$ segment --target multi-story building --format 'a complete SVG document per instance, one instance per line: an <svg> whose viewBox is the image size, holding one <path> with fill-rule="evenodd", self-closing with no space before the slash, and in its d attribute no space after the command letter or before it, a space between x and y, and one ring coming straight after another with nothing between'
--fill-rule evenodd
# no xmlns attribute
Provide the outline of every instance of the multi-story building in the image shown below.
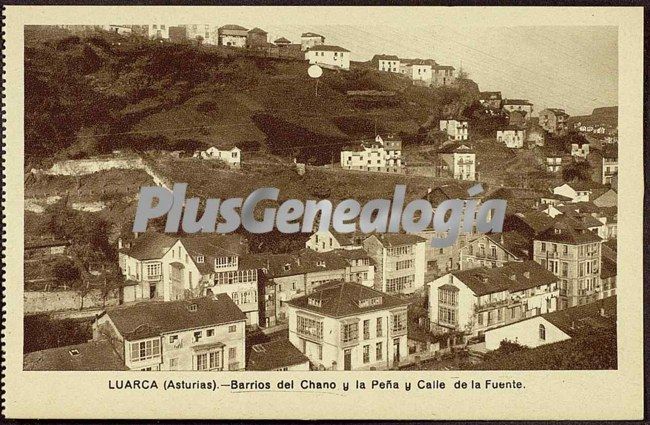
<svg viewBox="0 0 650 425"><path fill-rule="evenodd" d="M239 25L232 24L228 24L223 26L218 29L218 33L219 45L224 46L230 46L234 47L245 48L247 43L248 37L248 29Z"/></svg>
<svg viewBox="0 0 650 425"><path fill-rule="evenodd" d="M503 143L509 148L522 148L526 139L526 130L520 127L516 126L509 126L503 129L497 130L496 138L499 143Z"/></svg>
<svg viewBox="0 0 650 425"><path fill-rule="evenodd" d="M215 45L219 44L218 30L218 26L213 24L188 24L180 26L185 27L188 40L199 41L203 44Z"/></svg>
<svg viewBox="0 0 650 425"><path fill-rule="evenodd" d="M311 47L305 51L305 59L309 61L309 64L316 64L328 68L342 69L349 70L350 66L350 51L339 46L319 44Z"/></svg>
<svg viewBox="0 0 650 425"><path fill-rule="evenodd" d="M452 143L444 146L438 150L438 155L444 164L444 166L451 175L453 179L459 180L476 181L476 156L474 150L466 144L461 144Z"/></svg>
<svg viewBox="0 0 650 425"><path fill-rule="evenodd" d="M453 271L429 283L429 316L432 332L460 331L470 335L480 334L491 328L556 310L559 291L557 286L558 278L533 261L504 263L501 267L483 267L460 271Z"/></svg>
<svg viewBox="0 0 650 425"><path fill-rule="evenodd" d="M586 159L590 152L590 145L587 141L583 143L572 143L571 146L571 156L575 158L579 158Z"/></svg>
<svg viewBox="0 0 650 425"><path fill-rule="evenodd" d="M464 141L468 140L468 122L464 120L449 119L439 120L439 127L440 131L447 133L449 139L456 141Z"/></svg>
<svg viewBox="0 0 650 425"><path fill-rule="evenodd" d="M496 234L483 234L468 243L460 249L460 269L463 270L480 267L500 267L509 262L518 261L523 261L529 259L529 253L528 240L516 232L504 232Z"/></svg>
<svg viewBox="0 0 650 425"><path fill-rule="evenodd" d="M389 135L384 139L379 135L372 141L362 141L358 146L342 150L340 156L342 169L379 172L402 173L405 171L402 161L402 141Z"/></svg>
<svg viewBox="0 0 650 425"><path fill-rule="evenodd" d="M503 109L509 113L516 111L525 113L525 117L528 122L533 111L533 104L527 100L519 99L504 99L502 102Z"/></svg>
<svg viewBox="0 0 650 425"><path fill-rule="evenodd" d="M555 195L562 195L572 200L569 202L586 202L590 201L593 190L598 188L602 185L593 182L579 181L575 181L573 182L565 183L552 189Z"/></svg>
<svg viewBox="0 0 650 425"><path fill-rule="evenodd" d="M343 234L330 229L325 232L316 232L310 236L306 243L305 247L318 252L326 252L334 250L345 249L355 250L362 247L362 243L366 236L360 233L351 233Z"/></svg>
<svg viewBox="0 0 650 425"><path fill-rule="evenodd" d="M600 291L601 249L602 239L573 218L562 216L556 219L552 226L535 237L533 251L533 259L559 278L560 298L560 308L566 308L591 302L597 299Z"/></svg>
<svg viewBox="0 0 650 425"><path fill-rule="evenodd" d="M445 86L449 86L454 84L456 80L454 73L455 68L452 66L434 64L431 67L432 76L431 85L435 87Z"/></svg>
<svg viewBox="0 0 650 425"><path fill-rule="evenodd" d="M93 324L93 338L97 340L108 340L122 359L126 367L132 370L171 370L218 371L229 370L236 371L245 369L245 315L226 294L219 294L215 297L165 302L146 302L112 308L99 315Z"/></svg>
<svg viewBox="0 0 650 425"><path fill-rule="evenodd" d="M432 61L420 59L401 59L399 69L400 73L408 77L414 81L420 81L430 86L432 79Z"/></svg>
<svg viewBox="0 0 650 425"><path fill-rule="evenodd" d="M384 233L380 234L373 234L363 241L364 248L375 263L375 289L384 292L394 294L398 293L405 294L410 294L423 287L425 270L425 239L419 236L411 234Z"/></svg>
<svg viewBox="0 0 650 425"><path fill-rule="evenodd" d="M256 27L248 31L247 36L247 40L246 47L253 49L265 48L268 47L268 33L259 27Z"/></svg>
<svg viewBox="0 0 650 425"><path fill-rule="evenodd" d="M325 37L319 34L311 32L306 32L301 35L301 51L306 51L313 47L325 44Z"/></svg>
<svg viewBox="0 0 650 425"><path fill-rule="evenodd" d="M317 287L311 294L297 298L288 302L289 327L289 338L293 345L308 357L315 368L323 370L383 370L395 367L408 355L407 330L407 303L387 294L355 283L331 282Z"/></svg>
<svg viewBox="0 0 650 425"><path fill-rule="evenodd" d="M375 280L374 271L374 263L370 256L361 249L355 250L346 255L347 251L340 250L325 252L316 252L309 249L305 249L300 251L288 254L259 254L245 257L247 262L254 261L261 273L259 289L260 293L259 307L262 326L273 326L280 323L285 323L287 319L286 302L292 299L311 293L315 287L327 282L335 280L352 281L368 286L372 286Z"/></svg>
<svg viewBox="0 0 650 425"><path fill-rule="evenodd" d="M561 134L568 131L568 120L569 116L563 109L551 108L543 109L539 114L539 124L543 129L552 134Z"/></svg>
<svg viewBox="0 0 650 425"><path fill-rule="evenodd" d="M601 149L591 149L587 157L587 158L593 170L592 179L603 184L611 184L613 176L618 173L618 147L615 143L614 145L606 145Z"/></svg>
<svg viewBox="0 0 650 425"><path fill-rule="evenodd" d="M398 56L394 55L387 55L381 54L383 55L375 55L375 59L377 60L378 65L378 69L381 71L397 73L401 72L400 71L400 60Z"/></svg>
<svg viewBox="0 0 650 425"><path fill-rule="evenodd" d="M152 39L169 40L169 31L170 25L157 23L158 24L149 24L147 27L147 38Z"/></svg>
<svg viewBox="0 0 650 425"><path fill-rule="evenodd" d="M258 325L258 273L255 267L246 268L244 263L240 264L240 257L248 251L247 243L241 236L233 234L223 235L216 234L175 237L166 234L144 233L119 251L119 265L128 282L123 289L123 298L125 302L141 300L152 300L165 301L186 299L209 294L227 293L246 315L249 325Z"/></svg>

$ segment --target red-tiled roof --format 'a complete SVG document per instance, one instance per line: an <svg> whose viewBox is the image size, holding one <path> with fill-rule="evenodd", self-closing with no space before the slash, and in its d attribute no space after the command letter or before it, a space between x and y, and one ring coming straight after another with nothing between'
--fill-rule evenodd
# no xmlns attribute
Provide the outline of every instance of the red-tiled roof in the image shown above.
<svg viewBox="0 0 650 425"><path fill-rule="evenodd" d="M520 291L538 286L552 283L557 281L558 279L555 275L534 261L524 261L522 262L509 262L500 267L493 268L489 267L483 267L460 271L452 271L451 273L456 277L478 296L505 291Z"/></svg>
<svg viewBox="0 0 650 425"><path fill-rule="evenodd" d="M616 329L617 300L617 296L607 297L596 302L553 312L542 315L542 317L571 337L575 336L582 332L587 332L595 330ZM601 315L601 309L604 310L605 316Z"/></svg>
<svg viewBox="0 0 650 425"><path fill-rule="evenodd" d="M135 304L116 307L107 309L106 313L122 336L127 340L134 340L157 336L165 333L217 325L245 320L246 316L230 298L227 294L218 294L213 297L205 297L187 300L161 302L157 301L146 301ZM190 308L195 305L195 309Z"/></svg>
<svg viewBox="0 0 650 425"><path fill-rule="evenodd" d="M573 218L561 215L556 220L551 227L537 235L535 239L543 241L572 244L580 244L600 242L602 239L594 233L588 229L580 222Z"/></svg>
<svg viewBox="0 0 650 425"><path fill-rule="evenodd" d="M249 355L246 365L246 370L265 371L270 371L285 367L293 366L305 363L310 360L303 354L287 339L281 339L263 343L252 346L248 351Z"/></svg>
<svg viewBox="0 0 650 425"><path fill-rule="evenodd" d="M348 265L348 261L344 258L333 251L327 252L317 252L306 248L296 252L283 254L272 254L268 253L246 255L240 259L240 267L250 268L252 266L261 269L266 269L266 273L269 278L274 278L286 276L290 276L327 270L344 270Z"/></svg>
<svg viewBox="0 0 650 425"><path fill-rule="evenodd" d="M150 260L162 258L169 249L173 246L177 239L169 235L162 233L155 233L154 232L142 234L133 240L130 248L126 248L121 251L125 254L138 260Z"/></svg>

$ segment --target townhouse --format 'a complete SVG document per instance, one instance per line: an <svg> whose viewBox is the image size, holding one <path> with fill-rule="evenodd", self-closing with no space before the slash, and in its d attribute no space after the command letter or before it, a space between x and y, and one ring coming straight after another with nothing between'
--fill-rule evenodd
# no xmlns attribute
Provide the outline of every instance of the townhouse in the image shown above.
<svg viewBox="0 0 650 425"><path fill-rule="evenodd" d="M556 310L559 293L557 277L533 261L507 262L500 267L483 267L460 271L453 271L429 283L429 315L431 330L436 333L456 331L473 336L484 333L487 329Z"/></svg>
<svg viewBox="0 0 650 425"><path fill-rule="evenodd" d="M587 156L588 161L593 170L592 179L603 184L611 184L612 179L618 172L618 148L617 143L613 145L607 145L600 149L591 149Z"/></svg>
<svg viewBox="0 0 650 425"><path fill-rule="evenodd" d="M250 267L257 267L260 272L259 299L260 322L262 326L273 326L287 322L286 302L297 297L311 293L315 287L327 282L336 280L349 281L354 281L366 286L372 286L375 280L375 271L374 262L371 257L360 249L351 252L350 256L342 255L342 250L323 252L317 252L306 248L297 252L286 254L258 254L245 257Z"/></svg>
<svg viewBox="0 0 650 425"><path fill-rule="evenodd" d="M476 181L476 155L474 150L466 144L460 143L451 143L444 146L437 151L438 156L443 163L443 169L449 172L449 173L453 179L459 180Z"/></svg>
<svg viewBox="0 0 650 425"><path fill-rule="evenodd" d="M547 108L539 112L539 124L543 129L552 134L562 134L568 131L568 122L569 116L563 109L553 108Z"/></svg>
<svg viewBox="0 0 650 425"><path fill-rule="evenodd" d="M511 125L503 129L497 130L496 137L498 143L504 143L506 147L511 148L522 148L526 139L526 130L518 126Z"/></svg>
<svg viewBox="0 0 650 425"><path fill-rule="evenodd" d="M309 64L316 64L328 68L349 70L350 66L350 51L342 47L333 45L318 44L311 47L305 51L305 59L309 61Z"/></svg>
<svg viewBox="0 0 650 425"><path fill-rule="evenodd" d="M169 370L204 371L245 370L245 328L246 316L225 293L218 296L166 302L145 302L122 306L108 309L97 317L93 325L93 339L109 341L124 363L126 367L132 370L149 371Z"/></svg>
<svg viewBox="0 0 650 425"><path fill-rule="evenodd" d="M531 348L566 340L590 333L616 332L616 296L595 303L552 312L491 329L485 332L485 342L487 350L497 350L503 341L513 342Z"/></svg>
<svg viewBox="0 0 650 425"><path fill-rule="evenodd" d="M496 234L483 234L468 243L464 246L460 248L460 270L466 270L479 267L500 267L509 262L528 260L530 256L529 241L517 232L505 232Z"/></svg>
<svg viewBox="0 0 650 425"><path fill-rule="evenodd" d="M307 356L315 369L324 370L386 370L397 366L408 354L407 331L407 303L385 293L354 283L336 281L320 285L310 294L288 301L289 331L289 341Z"/></svg>
<svg viewBox="0 0 650 425"><path fill-rule="evenodd" d="M239 25L232 24L228 24L218 28L218 35L219 45L224 46L229 46L234 47L245 48L247 44L248 36L248 29Z"/></svg>
<svg viewBox="0 0 650 425"><path fill-rule="evenodd" d="M305 52L306 51L313 47L323 45L325 44L325 37L319 34L311 32L305 32L307 33L302 33L301 38L301 51Z"/></svg>
<svg viewBox="0 0 650 425"><path fill-rule="evenodd" d="M385 139L378 135L373 141L363 141L357 146L345 148L341 151L340 158L341 167L344 169L377 172L404 173L405 169L402 160L402 141L392 135L386 136Z"/></svg>
<svg viewBox="0 0 650 425"><path fill-rule="evenodd" d="M425 262L425 245L427 241L422 237L411 234L384 233L371 235L363 241L363 247L375 264L375 279L374 288L380 291L392 294L411 294L424 286Z"/></svg>
<svg viewBox="0 0 650 425"><path fill-rule="evenodd" d="M445 119L439 121L439 130L447 134L450 140L459 141L464 141L468 140L468 123L466 120L456 119Z"/></svg>
<svg viewBox="0 0 650 425"><path fill-rule="evenodd" d="M559 278L560 300L560 308L566 308L591 302L597 299L601 288L600 280L602 239L588 229L580 222L570 217L561 216L547 229L536 236L534 240L533 253L533 259L545 269L550 271Z"/></svg>

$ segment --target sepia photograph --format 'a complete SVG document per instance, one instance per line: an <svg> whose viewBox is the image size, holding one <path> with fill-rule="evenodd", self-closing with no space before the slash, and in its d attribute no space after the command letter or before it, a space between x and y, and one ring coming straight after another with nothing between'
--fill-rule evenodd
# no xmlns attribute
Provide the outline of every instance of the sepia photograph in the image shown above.
<svg viewBox="0 0 650 425"><path fill-rule="evenodd" d="M275 380L296 381L274 390L341 392L340 379L366 379L371 390L403 390L401 378L412 380L417 391L448 391L456 377L482 377L469 388L526 398L525 371L552 373L622 372L618 286L643 283L618 277L619 201L643 170L628 168L619 199L619 154L642 145L642 140L619 140L621 50L619 23L582 25L534 19L484 21L479 12L469 19L405 22L382 7L381 19L345 19L352 8L314 8L324 19L274 18L289 8L208 8L197 14L187 5L162 14L129 14L140 7L124 7L93 21L88 14L19 26L22 105L21 135L10 140L22 146L21 232L22 280L10 281L21 301L11 309L23 326L16 347L22 347L21 376L37 379L44 372L83 372L78 377L104 376L101 391L181 389L242 392L254 395L276 387ZM635 241L621 244L622 253L644 251Z"/></svg>

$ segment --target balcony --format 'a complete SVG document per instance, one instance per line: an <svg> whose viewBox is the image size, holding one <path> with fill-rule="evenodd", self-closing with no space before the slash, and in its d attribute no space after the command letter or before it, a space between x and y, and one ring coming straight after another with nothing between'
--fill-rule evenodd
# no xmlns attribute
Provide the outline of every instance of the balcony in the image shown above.
<svg viewBox="0 0 650 425"><path fill-rule="evenodd" d="M353 346L358 345L359 341L358 337L354 338L353 338L346 340L345 341L342 337L340 343L341 348L347 348Z"/></svg>
<svg viewBox="0 0 650 425"><path fill-rule="evenodd" d="M477 312L483 311L496 308L502 307L508 305L509 301L508 299L503 299L485 303L477 304L476 307Z"/></svg>

